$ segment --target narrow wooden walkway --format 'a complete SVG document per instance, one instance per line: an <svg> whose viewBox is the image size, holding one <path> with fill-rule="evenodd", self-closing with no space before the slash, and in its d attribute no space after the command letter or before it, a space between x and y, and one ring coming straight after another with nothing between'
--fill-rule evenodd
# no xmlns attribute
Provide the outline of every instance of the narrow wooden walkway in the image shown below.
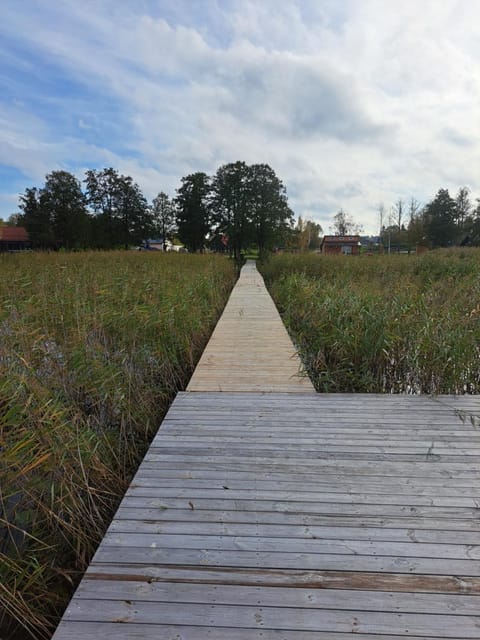
<svg viewBox="0 0 480 640"><path fill-rule="evenodd" d="M139 640L345 640L349 635L361 640L419 640L480 638L480 432L470 422L470 414L479 414L478 397L419 397L364 395L322 395L305 392L303 385L299 392L185 392L178 394L57 630L54 640Z"/></svg>
<svg viewBox="0 0 480 640"><path fill-rule="evenodd" d="M248 261L243 268L239 279L232 293L221 318L203 354L186 391L208 391L241 392L250 391L275 392L313 392L314 389L308 377L301 375L301 363L275 306L253 261Z"/></svg>

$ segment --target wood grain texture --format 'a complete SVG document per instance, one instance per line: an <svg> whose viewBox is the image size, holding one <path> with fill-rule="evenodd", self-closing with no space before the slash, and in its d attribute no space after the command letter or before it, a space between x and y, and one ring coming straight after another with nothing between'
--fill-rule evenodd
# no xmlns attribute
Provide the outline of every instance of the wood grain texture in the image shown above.
<svg viewBox="0 0 480 640"><path fill-rule="evenodd" d="M345 640L349 635L366 640L419 640L480 638L480 432L470 424L469 415L478 413L480 398L371 396L240 392L187 392L178 395L158 432L55 635L55 640L119 639L248 640Z"/></svg>

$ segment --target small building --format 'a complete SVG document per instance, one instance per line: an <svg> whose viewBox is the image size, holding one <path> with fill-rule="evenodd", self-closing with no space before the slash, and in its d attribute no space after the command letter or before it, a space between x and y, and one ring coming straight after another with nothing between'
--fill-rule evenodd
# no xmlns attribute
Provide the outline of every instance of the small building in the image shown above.
<svg viewBox="0 0 480 640"><path fill-rule="evenodd" d="M31 250L32 246L29 236L25 228L23 227L0 226L0 252L15 252Z"/></svg>
<svg viewBox="0 0 480 640"><path fill-rule="evenodd" d="M361 243L359 235L353 235L351 236L324 236L321 243L320 250L322 254L333 254L354 255L358 255L360 252Z"/></svg>

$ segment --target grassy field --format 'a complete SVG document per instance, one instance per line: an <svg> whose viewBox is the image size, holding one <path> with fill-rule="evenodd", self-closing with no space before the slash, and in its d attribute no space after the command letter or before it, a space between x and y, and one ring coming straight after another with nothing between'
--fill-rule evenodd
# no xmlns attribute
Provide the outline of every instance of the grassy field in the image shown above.
<svg viewBox="0 0 480 640"><path fill-rule="evenodd" d="M236 276L233 264L223 257L141 253L100 253L0 256L0 638L25 637L28 630L36 638L48 637L107 526L120 499L176 391L184 387L224 305ZM21 621L23 628L13 633L15 619Z"/></svg>
<svg viewBox="0 0 480 640"><path fill-rule="evenodd" d="M358 257L307 255L284 255L273 257L261 266L262 273L317 390L321 392L437 393L480 393L480 249L434 251L423 256L362 256Z"/></svg>

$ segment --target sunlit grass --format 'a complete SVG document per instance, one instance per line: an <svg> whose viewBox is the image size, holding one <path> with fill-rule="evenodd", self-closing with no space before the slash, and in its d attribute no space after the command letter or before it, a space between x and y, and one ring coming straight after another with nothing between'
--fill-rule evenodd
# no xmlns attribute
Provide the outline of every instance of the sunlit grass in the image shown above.
<svg viewBox="0 0 480 640"><path fill-rule="evenodd" d="M175 393L186 385L235 280L234 266L225 258L214 256L165 255L129 252L36 255L0 256L0 613L0 637L7 637L16 620L36 638L48 638L80 574L84 570L106 528L119 501Z"/></svg>
<svg viewBox="0 0 480 640"><path fill-rule="evenodd" d="M438 251L422 256L355 256L285 255L274 257L262 265L263 274L317 390L325 392L438 393L480 393L480 249Z"/></svg>

